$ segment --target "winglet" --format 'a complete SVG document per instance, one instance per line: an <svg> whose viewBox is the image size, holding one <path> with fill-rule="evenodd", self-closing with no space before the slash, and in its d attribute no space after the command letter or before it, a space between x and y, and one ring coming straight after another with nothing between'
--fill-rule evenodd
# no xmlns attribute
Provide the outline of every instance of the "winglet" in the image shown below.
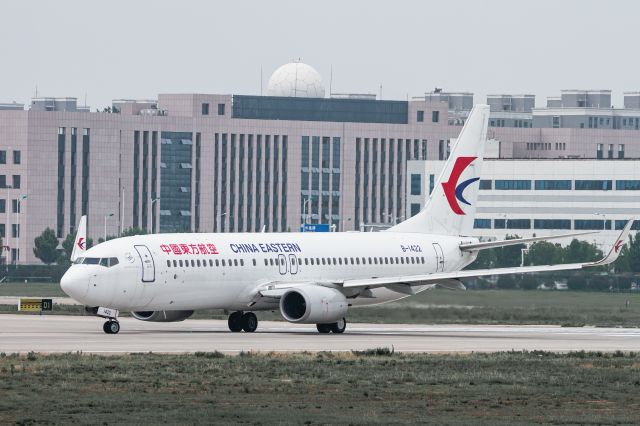
<svg viewBox="0 0 640 426"><path fill-rule="evenodd" d="M606 265L614 262L619 256L621 252L623 247L627 242L629 234L636 218L634 217L628 221L616 240L612 246L608 254L602 259L596 262L589 264L584 266L597 266Z"/></svg>
<svg viewBox="0 0 640 426"><path fill-rule="evenodd" d="M86 234L86 217L87 216L83 215L80 220L77 230L76 236L70 260L73 262L79 257L83 255L86 251L87 247Z"/></svg>

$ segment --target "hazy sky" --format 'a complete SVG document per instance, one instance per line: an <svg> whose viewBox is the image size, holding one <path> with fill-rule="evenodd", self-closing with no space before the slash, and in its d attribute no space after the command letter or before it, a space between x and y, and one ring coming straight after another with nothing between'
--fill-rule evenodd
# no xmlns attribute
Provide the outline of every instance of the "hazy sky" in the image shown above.
<svg viewBox="0 0 640 426"><path fill-rule="evenodd" d="M381 83L383 99L405 99L442 86L446 90L475 92L475 102L484 102L486 93L535 93L538 105L564 88L613 89L615 106L621 106L622 92L640 90L639 29L640 1L543 0L433 1L216 1L159 0L149 1L118 0L100 1L81 0L31 1L3 1L0 6L0 102L28 102L37 87L39 96L76 96L82 103L85 93L92 108L107 106L115 98L155 99L158 93L192 92L209 93L260 94L260 66L263 70L265 91L268 78L279 65L299 57L322 73L328 93L330 70L333 65L333 92L378 92Z"/></svg>

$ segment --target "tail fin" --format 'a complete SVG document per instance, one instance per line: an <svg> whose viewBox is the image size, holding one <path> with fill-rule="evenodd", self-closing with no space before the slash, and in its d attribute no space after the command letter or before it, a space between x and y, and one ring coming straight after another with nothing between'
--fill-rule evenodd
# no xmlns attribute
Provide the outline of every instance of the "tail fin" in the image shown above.
<svg viewBox="0 0 640 426"><path fill-rule="evenodd" d="M87 247L86 232L86 216L83 215L80 220L77 230L76 236L70 260L73 262L79 257L83 255L86 251Z"/></svg>
<svg viewBox="0 0 640 426"><path fill-rule="evenodd" d="M471 235L473 228L479 184L480 174L486 139L489 111L489 105L476 105L471 112L435 185L434 189L422 210L415 216L389 229L392 232L405 232L428 233L451 235Z"/></svg>

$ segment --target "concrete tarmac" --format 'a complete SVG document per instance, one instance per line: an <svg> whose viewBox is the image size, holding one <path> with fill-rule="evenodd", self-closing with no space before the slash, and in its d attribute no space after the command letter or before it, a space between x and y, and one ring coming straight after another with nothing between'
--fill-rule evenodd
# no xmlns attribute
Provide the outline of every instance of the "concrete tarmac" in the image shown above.
<svg viewBox="0 0 640 426"><path fill-rule="evenodd" d="M284 322L261 322L256 333L230 333L224 320L189 320L173 323L155 323L138 321L132 318L121 318L121 333L107 336L102 330L103 319L95 317L48 315L25 315L3 314L0 318L0 352L10 353L31 351L50 353L76 352L108 354L137 352L188 353L199 351L219 351L225 353L238 353L242 351L279 352L316 351L346 351L393 346L397 352L487 352L517 350L574 351L636 351L640 350L640 329L606 328L566 328L550 326L427 325L377 324L348 324L346 332L341 335L321 335L316 332L315 325L297 325Z"/></svg>

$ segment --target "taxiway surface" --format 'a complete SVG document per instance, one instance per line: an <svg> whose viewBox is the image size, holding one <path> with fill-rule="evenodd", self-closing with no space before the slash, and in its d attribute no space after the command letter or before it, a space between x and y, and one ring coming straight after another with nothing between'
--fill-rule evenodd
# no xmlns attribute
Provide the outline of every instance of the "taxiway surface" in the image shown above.
<svg viewBox="0 0 640 426"><path fill-rule="evenodd" d="M224 320L190 320L174 323L155 323L143 322L130 318L121 318L121 333L107 336L102 330L103 320L96 317L49 315L25 315L3 314L0 318L0 352L10 353L31 351L52 353L81 351L87 353L125 353L136 352L185 353L200 351L220 351L226 353L237 353L242 351L281 352L308 351L344 351L393 346L397 352L487 352L516 350L585 351L640 351L640 329L606 328L567 328L548 326L417 325L387 324L348 324L347 331L341 335L319 335L313 325L296 325L283 322L261 322L256 333L230 333Z"/></svg>

